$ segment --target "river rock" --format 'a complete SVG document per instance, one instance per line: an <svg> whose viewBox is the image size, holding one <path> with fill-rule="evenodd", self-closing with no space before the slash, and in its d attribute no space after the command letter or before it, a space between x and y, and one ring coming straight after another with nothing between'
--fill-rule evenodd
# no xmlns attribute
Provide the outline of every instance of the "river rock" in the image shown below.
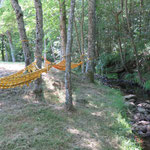
<svg viewBox="0 0 150 150"><path fill-rule="evenodd" d="M129 95L124 96L125 100L136 99L137 99L136 95L131 94Z"/></svg>
<svg viewBox="0 0 150 150"><path fill-rule="evenodd" d="M144 118L146 118L146 120L150 121L150 115L148 115Z"/></svg>
<svg viewBox="0 0 150 150"><path fill-rule="evenodd" d="M147 132L150 132L150 125L147 125Z"/></svg>
<svg viewBox="0 0 150 150"><path fill-rule="evenodd" d="M134 103L132 102L127 101L126 103L125 101L125 106L130 107L128 108L132 108L136 107Z"/></svg>
<svg viewBox="0 0 150 150"><path fill-rule="evenodd" d="M137 107L138 112L143 113L147 112L145 111L147 110L141 107Z"/></svg>
<svg viewBox="0 0 150 150"><path fill-rule="evenodd" d="M146 137L150 137L150 132L142 133L144 132L140 131L138 133L141 137L146 138Z"/></svg>
<svg viewBox="0 0 150 150"><path fill-rule="evenodd" d="M143 121L139 121L138 124L145 125L149 125L150 123L149 121L141 120Z"/></svg>
<svg viewBox="0 0 150 150"><path fill-rule="evenodd" d="M137 123L137 121L144 120L145 117L144 116L142 113L137 113L134 115L134 119Z"/></svg>
<svg viewBox="0 0 150 150"><path fill-rule="evenodd" d="M150 100L146 100L146 102L150 104Z"/></svg>
<svg viewBox="0 0 150 150"><path fill-rule="evenodd" d="M131 102L135 103L137 101L134 99L130 99L129 102Z"/></svg>
<svg viewBox="0 0 150 150"><path fill-rule="evenodd" d="M140 103L136 106L147 108L145 109L150 109L150 104L146 103Z"/></svg>

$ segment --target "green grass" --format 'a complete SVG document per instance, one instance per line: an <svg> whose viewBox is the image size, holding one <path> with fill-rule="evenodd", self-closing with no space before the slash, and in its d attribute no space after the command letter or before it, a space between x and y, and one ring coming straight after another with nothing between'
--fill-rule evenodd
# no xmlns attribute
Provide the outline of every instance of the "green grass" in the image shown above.
<svg viewBox="0 0 150 150"><path fill-rule="evenodd" d="M0 150L141 150L140 146L135 142L126 114L123 99L120 92L114 89L109 88L102 85L98 83L94 84L88 84L84 82L81 82L81 78L73 76L74 80L73 85L73 99L75 104L76 111L72 113L67 111L62 107L64 106L62 98L62 90L56 89L55 90L49 89L46 93L47 97L44 102L40 103L34 103L34 97L30 96L26 97L29 93L27 92L33 88L31 87L22 89L18 89L17 93L24 93L19 96L19 94L15 95L11 96L11 95L12 91L4 91L0 90L0 96L2 96L0 103L2 107L0 115ZM44 85L45 92L49 88L52 81L56 79L63 78L63 74L54 74L50 71L49 76L55 78L51 79L48 76L44 77L46 82L49 79L49 83ZM86 103L82 102L82 100L86 100ZM7 98L7 95L9 95L12 97ZM49 94L50 99L47 100ZM25 90L25 93L21 92ZM77 101L80 99L79 103Z"/></svg>

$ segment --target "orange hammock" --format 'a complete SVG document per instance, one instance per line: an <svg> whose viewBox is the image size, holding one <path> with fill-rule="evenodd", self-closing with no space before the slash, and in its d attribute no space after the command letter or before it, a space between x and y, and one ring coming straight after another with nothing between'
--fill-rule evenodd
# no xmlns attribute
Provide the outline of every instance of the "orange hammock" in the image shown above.
<svg viewBox="0 0 150 150"><path fill-rule="evenodd" d="M66 67L66 60L65 59L63 60L57 64L54 64L51 66L59 70L64 71L65 71ZM80 63L71 63L71 69L77 68L79 66L83 64L82 60ZM51 62L44 58L45 62L45 66L52 64Z"/></svg>
<svg viewBox="0 0 150 150"><path fill-rule="evenodd" d="M51 68L52 67L53 67L60 70L65 71L65 67L66 61L64 60L57 64L53 64L50 62L46 60L45 61L45 67L43 69L39 69L36 65L36 63L34 62L25 68L18 72L9 76L4 77L0 78L0 89L5 89L18 87L18 86L22 87L23 85L27 85L27 86L33 81L40 77L43 72L47 73ZM81 62L79 63L72 63L71 65L71 69L73 69L77 67L83 63Z"/></svg>

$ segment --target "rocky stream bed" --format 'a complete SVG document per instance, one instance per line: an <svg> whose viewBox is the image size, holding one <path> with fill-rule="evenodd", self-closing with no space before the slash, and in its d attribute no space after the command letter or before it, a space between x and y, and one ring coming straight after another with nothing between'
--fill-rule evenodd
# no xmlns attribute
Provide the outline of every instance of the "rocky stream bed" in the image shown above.
<svg viewBox="0 0 150 150"><path fill-rule="evenodd" d="M119 88L124 96L125 102L126 107L127 105L127 113L131 121L130 122L132 126L132 131L134 135L135 133L135 138L139 144L143 147L143 150L150 150L150 94L148 91L144 91L142 87L138 85L138 84L131 81L128 81L116 79L109 79L106 77L101 76L99 75L95 75L95 77L96 79L101 81L104 84L110 87L117 88Z"/></svg>

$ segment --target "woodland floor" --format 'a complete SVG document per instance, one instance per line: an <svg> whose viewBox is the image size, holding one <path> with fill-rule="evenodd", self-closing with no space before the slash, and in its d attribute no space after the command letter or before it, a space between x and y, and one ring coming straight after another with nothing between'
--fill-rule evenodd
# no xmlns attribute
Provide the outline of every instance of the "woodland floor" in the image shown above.
<svg viewBox="0 0 150 150"><path fill-rule="evenodd" d="M80 76L74 74L72 75L73 81L73 100L76 111L72 113L65 111L64 106L64 73L56 70L52 70L47 74L43 74L44 100L41 102L36 101L35 97L32 91L33 87L33 83L28 87L9 89L0 89L0 150L141 150L134 140L134 136L132 135L131 128L126 119L123 98L119 92L104 86L99 83L89 84L82 80ZM23 63L0 63L0 77L16 72L25 66Z"/></svg>

